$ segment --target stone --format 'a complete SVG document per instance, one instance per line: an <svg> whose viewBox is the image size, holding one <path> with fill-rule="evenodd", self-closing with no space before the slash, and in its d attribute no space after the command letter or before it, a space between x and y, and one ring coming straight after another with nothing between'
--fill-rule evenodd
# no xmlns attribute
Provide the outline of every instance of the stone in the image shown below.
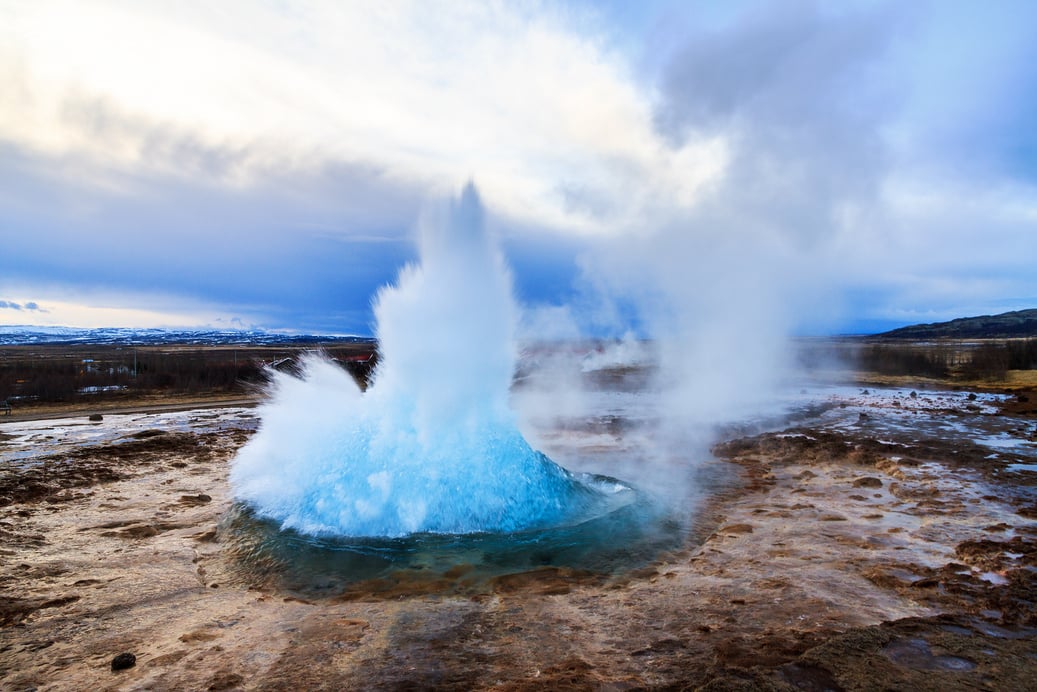
<svg viewBox="0 0 1037 692"><path fill-rule="evenodd" d="M111 662L111 667L112 671L118 671L128 669L134 667L136 664L136 657L133 653L123 652L114 657Z"/></svg>

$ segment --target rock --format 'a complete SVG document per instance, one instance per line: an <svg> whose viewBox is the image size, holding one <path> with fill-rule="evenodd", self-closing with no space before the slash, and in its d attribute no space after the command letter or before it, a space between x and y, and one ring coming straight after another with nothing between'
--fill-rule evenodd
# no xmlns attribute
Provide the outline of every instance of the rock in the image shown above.
<svg viewBox="0 0 1037 692"><path fill-rule="evenodd" d="M197 542L212 542L216 541L218 534L216 528L209 530L193 536Z"/></svg>
<svg viewBox="0 0 1037 692"><path fill-rule="evenodd" d="M599 580L600 576L590 572L566 567L543 567L528 571L506 574L491 578L490 583L495 592L499 594L529 593L545 595L559 595L569 593L574 586L592 583Z"/></svg>
<svg viewBox="0 0 1037 692"><path fill-rule="evenodd" d="M111 667L112 671L117 671L131 668L136 665L136 657L133 653L123 652L114 657L111 662Z"/></svg>
<svg viewBox="0 0 1037 692"><path fill-rule="evenodd" d="M790 684L795 688L803 690L837 690L842 688L832 674L823 667L805 662L792 662L777 669L781 679Z"/></svg>
<svg viewBox="0 0 1037 692"><path fill-rule="evenodd" d="M879 478L873 477L862 477L854 480L853 483L853 487L866 487L873 488L882 487L882 482Z"/></svg>
<svg viewBox="0 0 1037 692"><path fill-rule="evenodd" d="M207 689L211 691L232 689L241 685L244 681L244 677L239 674L226 671L221 671L209 680L209 685Z"/></svg>
<svg viewBox="0 0 1037 692"><path fill-rule="evenodd" d="M103 420L103 416L101 414L95 413L96 414L91 414L88 418L89 421L94 422L99 422Z"/></svg>

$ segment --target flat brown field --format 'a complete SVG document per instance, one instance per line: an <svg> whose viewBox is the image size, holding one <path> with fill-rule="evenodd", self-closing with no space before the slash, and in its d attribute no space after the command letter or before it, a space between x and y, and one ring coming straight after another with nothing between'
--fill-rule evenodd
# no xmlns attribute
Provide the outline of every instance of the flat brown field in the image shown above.
<svg viewBox="0 0 1037 692"><path fill-rule="evenodd" d="M882 386L907 387L927 386L936 387L954 387L978 391L995 391L1024 392L1037 390L1037 370L1009 370L1003 379L973 379L969 380L945 378L929 378L914 376L894 376L871 373L858 373L854 379L861 384Z"/></svg>
<svg viewBox="0 0 1037 692"><path fill-rule="evenodd" d="M289 370L301 355L315 351L337 361L360 378L364 377L375 361L351 362L358 358L370 358L375 347L369 342L325 343L270 345L154 344L150 345L72 344L0 345L0 402L7 401L11 407L11 419L0 408L0 421L22 420L96 413L116 413L209 406L234 405L258 401L265 380L264 369L271 367Z"/></svg>
<svg viewBox="0 0 1037 692"><path fill-rule="evenodd" d="M1032 689L1037 667L1037 472L1030 469L1037 416L1027 402L973 403L964 392L877 396L841 394L830 411L853 411L846 425L814 421L720 443L710 464L731 464L742 481L701 503L699 526L684 545L634 573L601 575L554 567L523 570L473 587L457 578L381 580L316 599L282 591L268 581L241 574L220 533L220 521L232 503L227 477L230 460L255 425L250 408L187 412L184 427L152 427L142 418L111 440L59 448L46 420L30 433L0 417L0 689L25 689L296 689L547 689L874 690ZM916 424L923 419L982 431L1005 443L998 450ZM135 655L134 666L115 672L112 659L123 652ZM74 420L54 421L53 426L85 425L82 410L65 410ZM123 425L119 414L111 412L101 425ZM238 423L212 427L222 414ZM887 419L904 430L878 428Z"/></svg>
<svg viewBox="0 0 1037 692"><path fill-rule="evenodd" d="M124 414L226 407L235 406L254 406L263 398L260 393L248 394L238 392L224 393L210 392L191 395L172 395L157 393L98 399L84 397L77 401L21 405L14 407L9 415L0 414L0 424L25 421L64 418L87 417L97 414L106 415L120 415Z"/></svg>

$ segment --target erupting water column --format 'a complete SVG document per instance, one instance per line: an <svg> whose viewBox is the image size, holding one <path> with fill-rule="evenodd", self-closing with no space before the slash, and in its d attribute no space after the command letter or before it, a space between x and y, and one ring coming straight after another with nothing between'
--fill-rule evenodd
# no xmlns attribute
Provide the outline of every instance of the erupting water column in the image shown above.
<svg viewBox="0 0 1037 692"><path fill-rule="evenodd" d="M577 478L530 447L519 432L507 400L515 363L513 332L515 314L510 275L497 248L485 232L482 205L474 185L468 184L440 222L424 222L420 230L420 263L403 268L395 285L383 288L374 303L381 362L366 393L339 367L315 357L305 361L301 378L275 373L271 399L260 408L261 427L232 463L231 480L237 498L287 528L314 535L394 537L415 533L514 532L578 520L614 489L593 478Z"/></svg>

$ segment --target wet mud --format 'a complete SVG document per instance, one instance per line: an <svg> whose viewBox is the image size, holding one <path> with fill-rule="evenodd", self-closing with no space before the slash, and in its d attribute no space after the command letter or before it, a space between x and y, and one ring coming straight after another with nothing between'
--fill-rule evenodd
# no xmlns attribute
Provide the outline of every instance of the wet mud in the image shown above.
<svg viewBox="0 0 1037 692"><path fill-rule="evenodd" d="M243 576L220 533L221 522L233 506L226 478L231 457L255 427L246 414L228 411L214 418L124 423L109 416L110 433L75 443L41 429L2 427L0 446L0 689L291 689L716 690L1029 689L1037 677L1037 449L1037 415L1017 399L956 392L865 391L843 389L818 393L790 423L764 426L722 441L702 463L722 465L738 480L697 501L697 522L683 544L624 574L604 574L554 564L497 575L470 589L471 567L461 563L437 575L401 572L374 582L356 582L320 598L281 589L268 580ZM566 437L612 435L617 446L638 431L613 419L563 431Z"/></svg>

